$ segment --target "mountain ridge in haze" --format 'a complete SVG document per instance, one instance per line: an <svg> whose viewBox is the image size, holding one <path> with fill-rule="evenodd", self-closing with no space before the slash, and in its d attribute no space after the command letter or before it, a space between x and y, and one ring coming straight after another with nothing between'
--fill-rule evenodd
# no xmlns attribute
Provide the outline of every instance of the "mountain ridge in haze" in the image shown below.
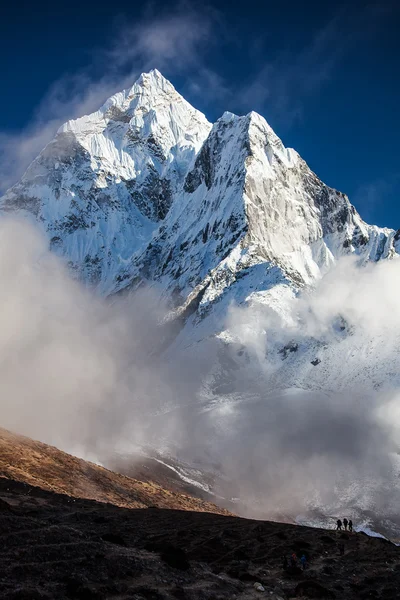
<svg viewBox="0 0 400 600"><path fill-rule="evenodd" d="M149 478L143 482L111 471L101 466L82 460L46 444L0 429L0 476L9 479L75 498L89 499L129 508L144 508L148 507L171 508L182 510L196 510L215 511L219 514L228 514L228 512L212 504L185 494L177 493L162 487Z"/></svg>

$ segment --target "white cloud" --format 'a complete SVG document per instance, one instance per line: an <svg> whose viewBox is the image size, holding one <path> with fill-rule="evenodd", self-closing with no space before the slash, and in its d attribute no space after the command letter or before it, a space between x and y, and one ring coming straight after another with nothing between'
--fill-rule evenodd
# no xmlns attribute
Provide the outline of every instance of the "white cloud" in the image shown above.
<svg viewBox="0 0 400 600"><path fill-rule="evenodd" d="M129 299L117 298L111 305L90 293L70 277L62 261L48 251L46 240L39 231L27 222L4 217L0 220L0 277L2 281L0 296L0 426L49 443L71 452L100 459L109 457L121 444L134 449L136 444L149 444L168 436L174 440L176 429L180 427L180 414L156 426L152 418L195 381L194 374L187 369L181 372L181 365L165 365L157 357L156 351L164 332L158 331L164 312L157 295L146 290Z"/></svg>
<svg viewBox="0 0 400 600"><path fill-rule="evenodd" d="M203 426L202 436L219 459L225 478L221 483L220 492L238 497L249 507L248 515L274 516L306 510L311 506L335 509L351 501L354 512L386 501L392 520L397 513L392 510L399 491L396 474L400 437L399 405L400 391L400 308L397 301L400 291L400 267L398 259L359 268L354 259L343 259L316 287L288 301L288 312L281 318L269 308L255 302L245 307L232 307L227 324L228 332L238 341L229 354L233 367L226 377L231 386L218 404L230 406L229 419L214 410ZM280 351L289 342L295 349L285 355ZM237 358L238 347L247 360ZM249 331L264 332L264 335L248 335ZM320 363L314 366L310 362L318 356Z"/></svg>
<svg viewBox="0 0 400 600"><path fill-rule="evenodd" d="M210 9L197 10L182 1L175 9L156 14L152 12L151 5L147 5L142 15L133 23L125 24L116 31L111 47L94 50L93 55L94 68L91 64L85 69L71 75L65 75L51 85L35 112L32 122L22 131L14 133L0 132L0 192L4 191L19 179L29 164L52 138L59 127L67 120L85 115L98 109L109 96L132 85L141 72L145 72L156 67L172 77L177 74L194 73L198 72L201 80L207 78L211 82L212 73L204 69L203 54L212 47L214 38L214 29L218 20L218 13ZM96 76L100 71L101 77Z"/></svg>
<svg viewBox="0 0 400 600"><path fill-rule="evenodd" d="M352 508L380 500L392 502L398 492L393 482L392 455L400 443L398 413L400 354L399 264L394 260L358 269L352 260L343 261L319 283L315 290L293 299L284 319L261 305L231 309L228 326L240 344L225 349L209 338L191 354L190 346L182 355L171 350L166 357L155 351L167 332L158 328L164 314L157 297L148 292L108 305L71 280L59 259L48 252L45 240L27 223L4 218L0 224L0 413L1 425L85 456L96 457L105 464L116 449L133 450L138 444L176 452L188 462L197 460L225 474L217 485L222 496L239 496L251 509L248 515L277 516L277 505L281 511L303 510L310 501L316 506L335 506L341 493L358 490ZM284 360L278 350L291 339L299 345L299 350ZM309 365L318 347L323 361L315 368ZM346 322L346 333L338 333L336 324L339 314Z"/></svg>
<svg viewBox="0 0 400 600"><path fill-rule="evenodd" d="M155 67L175 73L193 66L198 66L200 56L207 45L213 44L213 37L216 18L216 13L206 7L201 12L186 3L181 3L175 11L167 11L161 14L149 12L145 17L122 29L119 35L118 42L105 53L115 65L138 69L136 65L140 64L142 70L148 70Z"/></svg>

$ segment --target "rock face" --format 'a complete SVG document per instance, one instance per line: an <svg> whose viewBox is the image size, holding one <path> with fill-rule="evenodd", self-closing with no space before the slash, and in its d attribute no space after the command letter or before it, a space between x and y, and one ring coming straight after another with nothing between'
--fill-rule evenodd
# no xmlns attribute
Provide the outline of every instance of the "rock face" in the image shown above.
<svg viewBox="0 0 400 600"><path fill-rule="evenodd" d="M286 149L262 117L253 112L242 118L226 112L213 127L196 158L194 166L186 177L183 190L148 246L141 253L136 253L120 273L118 288L146 279L159 282L175 306L182 306L195 295L199 298L198 309L200 317L225 294L241 302L257 291L264 291L280 282L296 289L311 284L329 269L342 255L357 254L361 262L393 257L398 248L394 231L365 224L345 195L324 185L294 150ZM240 291L234 285L240 280Z"/></svg>
<svg viewBox="0 0 400 600"><path fill-rule="evenodd" d="M143 280L157 281L174 307L184 306L191 294L199 295L207 305L231 290L237 279L257 271L257 289L267 288L279 280L297 288L311 283L328 269L340 256L355 253L364 261L391 257L398 251L399 242L394 231L365 224L345 195L324 185L294 150L287 149L262 117L254 112L241 118L227 112L212 127L203 115L188 104L157 70L142 75L132 87L111 97L96 113L66 123L28 169L21 181L8 191L1 201L2 211L22 213L37 220L45 230L51 248L66 259L77 277L106 295L133 286Z"/></svg>

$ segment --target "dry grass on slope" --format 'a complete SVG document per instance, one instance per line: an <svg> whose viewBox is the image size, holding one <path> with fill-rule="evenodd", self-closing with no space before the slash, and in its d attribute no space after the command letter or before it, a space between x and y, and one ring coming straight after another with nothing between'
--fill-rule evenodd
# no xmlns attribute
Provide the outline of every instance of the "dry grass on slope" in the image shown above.
<svg viewBox="0 0 400 600"><path fill-rule="evenodd" d="M190 496L169 491L151 481L143 482L108 470L95 464L77 458L49 445L10 432L0 428L0 476L35 486L45 490L56 492L77 498L91 499L124 507L135 508L155 507L222 514L229 514L224 510L212 504Z"/></svg>

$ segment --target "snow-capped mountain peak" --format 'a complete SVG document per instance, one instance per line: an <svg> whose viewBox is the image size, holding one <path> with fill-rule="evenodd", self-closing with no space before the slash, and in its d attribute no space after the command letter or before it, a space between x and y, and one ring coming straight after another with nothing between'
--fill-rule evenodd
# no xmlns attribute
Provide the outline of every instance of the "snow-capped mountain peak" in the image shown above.
<svg viewBox="0 0 400 600"><path fill-rule="evenodd" d="M158 88L162 89L165 93L177 93L172 83L163 76L158 69L153 69L147 73L142 73L135 84L142 86L143 88L147 88L151 89Z"/></svg>
<svg viewBox="0 0 400 600"><path fill-rule="evenodd" d="M204 115L192 107L158 71L154 70L147 74L142 74L130 89L115 94L96 112L68 122L60 128L56 136L30 166L20 182L8 191L2 199L2 208L7 211L21 211L25 214L34 216L49 236L51 248L66 258L72 271L90 285L95 285L104 294L112 290L115 274L133 253L149 241L158 224L166 215L211 127Z"/></svg>
<svg viewBox="0 0 400 600"><path fill-rule="evenodd" d="M32 214L46 231L53 249L68 260L71 269L80 278L106 295L145 279L158 282L175 304L185 303L199 285L202 293L215 299L220 294L210 292L214 285L228 293L238 276L257 264L265 284L264 274L275 268L296 287L311 283L330 267L342 254L357 253L363 261L395 256L400 241L394 231L375 228L364 223L345 195L324 185L295 151L287 148L261 115L254 112L242 117L226 111L212 127L204 115L191 106L157 70L142 74L131 87L114 95L96 112L66 123L30 167L20 182L8 191L1 201L3 210Z"/></svg>
<svg viewBox="0 0 400 600"><path fill-rule="evenodd" d="M341 256L354 253L363 261L389 257L395 254L395 232L365 225L345 195L324 185L294 150L287 149L262 116L254 112L242 117L226 112L213 126L184 182L183 190L175 200L169 213L147 247L132 256L131 261L123 265L117 279L117 290L144 280L157 281L176 305L186 306L187 300L197 298L199 311L225 296L231 299L240 280L240 298L246 299L254 289L253 272L260 278L255 288L260 291L279 280L285 281L295 289L312 283L328 270Z"/></svg>
<svg viewBox="0 0 400 600"><path fill-rule="evenodd" d="M59 132L73 132L81 138L83 143L88 142L91 133L102 133L108 124L123 123L129 126L129 130L132 135L144 139L154 136L164 152L170 151L174 146L178 145L198 148L204 137L203 130L209 130L211 126L207 121L203 114L196 110L177 92L172 84L162 76L159 71L154 70L149 73L143 73L132 87L116 94L109 98L97 112L66 123L60 128Z"/></svg>

